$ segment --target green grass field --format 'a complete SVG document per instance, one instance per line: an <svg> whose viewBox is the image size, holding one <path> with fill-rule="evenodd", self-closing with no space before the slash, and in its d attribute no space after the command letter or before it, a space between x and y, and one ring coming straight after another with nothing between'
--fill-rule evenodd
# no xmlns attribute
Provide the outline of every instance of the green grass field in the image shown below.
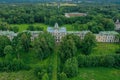
<svg viewBox="0 0 120 80"><path fill-rule="evenodd" d="M34 75L32 70L28 71L24 71L14 72L7 72L9 73L5 72L0 72L0 80L38 80Z"/></svg>
<svg viewBox="0 0 120 80"><path fill-rule="evenodd" d="M78 76L73 78L67 80L120 80L120 75L119 77L120 73L120 69L109 68L105 68L99 67L101 68L79 68L79 72ZM25 71L13 72L7 73L5 72L1 73L0 71L0 80L38 80L34 75L32 70L30 71Z"/></svg>
<svg viewBox="0 0 120 80"><path fill-rule="evenodd" d="M32 25L36 26L43 27L45 31L47 29L48 25L41 23L35 23L33 24L11 24L11 26L15 26L19 27L19 32L21 32L27 29L28 27L28 26ZM75 31L72 26L73 25L67 24L62 26L67 27L65 28L69 31Z"/></svg>
<svg viewBox="0 0 120 80"><path fill-rule="evenodd" d="M119 49L119 45L116 43L97 43L96 47L94 48L91 54L92 55L102 55L115 54L116 50Z"/></svg>
<svg viewBox="0 0 120 80"><path fill-rule="evenodd" d="M42 23L36 23L32 24L11 24L11 26L18 26L19 28L19 32L21 32L27 29L29 25L30 27L30 25L37 26L45 28L43 29L46 30L48 26Z"/></svg>
<svg viewBox="0 0 120 80"><path fill-rule="evenodd" d="M120 69L108 68L104 68L100 67L102 68L79 68L79 72L78 76L71 79L67 79L70 80L120 80Z"/></svg>

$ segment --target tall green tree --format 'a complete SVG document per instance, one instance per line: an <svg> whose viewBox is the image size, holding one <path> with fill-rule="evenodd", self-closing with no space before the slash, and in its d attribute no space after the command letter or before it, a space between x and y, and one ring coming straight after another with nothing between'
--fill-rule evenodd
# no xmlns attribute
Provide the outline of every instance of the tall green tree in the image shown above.
<svg viewBox="0 0 120 80"><path fill-rule="evenodd" d="M28 52L30 47L31 41L31 36L29 32L22 32L24 33L20 33L15 37L14 38L12 41L13 48L16 50L18 50L15 48L19 46L17 45L21 46L22 50L22 51L27 52Z"/></svg>
<svg viewBox="0 0 120 80"><path fill-rule="evenodd" d="M4 56L5 54L4 53L4 49L6 46L11 44L11 43L10 39L6 36L0 36L0 56Z"/></svg>
<svg viewBox="0 0 120 80"><path fill-rule="evenodd" d="M96 43L96 39L94 35L90 32L86 34L83 40L82 45L82 50L85 55L89 55L94 47L95 47Z"/></svg>
<svg viewBox="0 0 120 80"><path fill-rule="evenodd" d="M72 34L68 35L64 37L63 38L60 44L59 49L59 54L62 62L66 62L64 61L67 60L67 59L72 57L76 55L77 50L78 49L76 48L80 46L77 44L81 44L78 42L80 42L78 38Z"/></svg>
<svg viewBox="0 0 120 80"><path fill-rule="evenodd" d="M71 78L72 77L76 76L78 73L78 62L76 58L75 57L73 58L67 59L66 63L65 61L64 72L66 73L67 77Z"/></svg>
<svg viewBox="0 0 120 80"><path fill-rule="evenodd" d="M11 45L9 45L5 47L4 50L4 54L8 55L6 54L12 54L13 53L13 49Z"/></svg>
<svg viewBox="0 0 120 80"><path fill-rule="evenodd" d="M54 49L55 43L54 37L49 33L47 32L42 32L44 33L40 33L38 37L34 40L34 46L35 50L41 60L42 59L46 58L51 54L52 54Z"/></svg>

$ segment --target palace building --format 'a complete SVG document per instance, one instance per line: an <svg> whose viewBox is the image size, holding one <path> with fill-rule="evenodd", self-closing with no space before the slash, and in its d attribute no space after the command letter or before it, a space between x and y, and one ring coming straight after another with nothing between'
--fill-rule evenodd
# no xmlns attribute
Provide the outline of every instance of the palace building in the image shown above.
<svg viewBox="0 0 120 80"><path fill-rule="evenodd" d="M84 39L85 35L91 31L67 31L65 27L59 27L58 22L57 24L56 22L54 27L49 27L47 28L47 32L51 33L55 38L56 43L57 42L60 42L63 37L68 34L72 34L76 35L80 37L80 39ZM119 33L114 31L102 31L100 32L98 33L100 34L94 34L96 37L97 42L109 42L110 43L115 42L119 42L119 38L116 36L120 34ZM14 33L13 31L0 31L0 35L2 35L6 36L11 40L16 36L17 36L18 33ZM38 37L39 34L43 32L44 31L26 31L28 32L31 34L31 38L32 42L36 37Z"/></svg>

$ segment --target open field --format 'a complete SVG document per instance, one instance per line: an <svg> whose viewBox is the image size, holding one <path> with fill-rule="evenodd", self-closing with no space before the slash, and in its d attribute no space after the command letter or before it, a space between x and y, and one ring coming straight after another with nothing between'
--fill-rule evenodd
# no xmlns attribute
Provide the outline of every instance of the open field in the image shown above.
<svg viewBox="0 0 120 80"><path fill-rule="evenodd" d="M102 55L115 54L116 50L119 49L119 45L116 43L97 43L97 44L92 53L90 54L93 55Z"/></svg>
<svg viewBox="0 0 120 80"><path fill-rule="evenodd" d="M119 77L120 73L120 69L109 68L105 68L99 67L101 68L79 68L79 73L77 77L70 79L67 80L120 80L120 75Z"/></svg>
<svg viewBox="0 0 120 80"><path fill-rule="evenodd" d="M30 27L30 25L37 26L45 28L43 29L46 30L48 26L44 24L40 23L35 23L33 24L11 24L11 26L18 26L19 28L19 32L21 32L27 29L29 25Z"/></svg>
<svg viewBox="0 0 120 80"><path fill-rule="evenodd" d="M36 26L43 27L45 31L49 25L48 25L41 23L35 23L33 24L11 24L12 27L15 26L19 27L19 32L21 32L27 29L29 25L30 26L31 25ZM62 26L67 27L65 28L69 31L74 31L73 27L71 26L73 25L67 24Z"/></svg>

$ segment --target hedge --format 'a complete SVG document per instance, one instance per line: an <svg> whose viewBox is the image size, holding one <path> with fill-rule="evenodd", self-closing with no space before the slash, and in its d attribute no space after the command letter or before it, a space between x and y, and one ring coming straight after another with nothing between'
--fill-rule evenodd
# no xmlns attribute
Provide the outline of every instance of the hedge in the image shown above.
<svg viewBox="0 0 120 80"><path fill-rule="evenodd" d="M91 56L79 55L77 58L78 62L78 66L81 67L120 67L120 55L118 54L114 54L116 55L105 55L95 56Z"/></svg>

